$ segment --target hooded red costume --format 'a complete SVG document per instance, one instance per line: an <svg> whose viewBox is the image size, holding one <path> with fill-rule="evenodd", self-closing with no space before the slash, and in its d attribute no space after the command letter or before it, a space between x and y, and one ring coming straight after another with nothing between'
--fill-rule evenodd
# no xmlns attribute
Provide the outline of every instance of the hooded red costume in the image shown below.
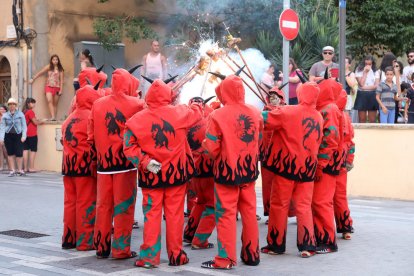
<svg viewBox="0 0 414 276"><path fill-rule="evenodd" d="M78 74L78 78L79 86L80 88L84 87L89 84L95 85L99 83L99 90L98 94L100 94L100 96L105 96L109 94L105 91L108 89L102 89L105 84L107 80L107 75L102 71L103 67L103 64L101 67L97 69L94 67L88 67L84 69ZM76 95L75 95L71 102L69 110L69 114L73 112L76 108Z"/></svg>
<svg viewBox="0 0 414 276"><path fill-rule="evenodd" d="M355 149L355 145L353 141L354 132L350 117L347 112L344 111L346 105L347 99L346 91L342 90L341 93L336 102L338 107L343 113L343 141L342 145L344 154L342 162L341 170L338 176L336 176L336 188L334 198L334 209L337 233L342 233L345 239L350 239L351 237L348 233L353 233L353 221L350 215L347 196L347 176L348 170L352 169Z"/></svg>
<svg viewBox="0 0 414 276"><path fill-rule="evenodd" d="M89 119L88 140L94 143L97 153L98 192L97 201L97 220L96 220L94 241L98 257L108 257L111 251L111 231L112 221L114 221L114 235L112 243L112 257L117 258L127 258L135 255L130 250L131 235L134 216L136 193L136 169L133 165L125 156L123 150L123 139L124 127L127 120L144 107L144 101L131 96L137 89L139 81L124 69L116 69L112 76L112 88L113 94L105 97L95 102Z"/></svg>
<svg viewBox="0 0 414 276"><path fill-rule="evenodd" d="M78 90L78 96L76 102L77 108L65 121L62 126L63 159L62 170L64 185L64 215L63 219L64 227L64 231L62 239L62 249L75 248L78 250L93 250L93 238L95 218L96 194L96 181L93 163L96 153L87 141L87 132L88 118L94 101L100 97L97 92L90 86L85 86Z"/></svg>
<svg viewBox="0 0 414 276"><path fill-rule="evenodd" d="M142 267L152 267L160 264L161 236L161 219L163 206L166 220L166 230L167 252L169 259L169 265L182 265L188 263L188 258L182 247L182 237L184 222L183 212L186 186L187 181L194 175L195 169L190 147L186 139L188 129L202 118L200 105L194 103L190 108L185 105L171 106L171 88L161 80L154 80L146 95L146 101L148 108L136 114L127 122L124 140L124 153L134 166L138 168L139 185L142 189L144 220L143 243L140 247L140 256L134 265ZM160 169L156 172L151 172L149 168L153 162L157 162Z"/></svg>
<svg viewBox="0 0 414 276"><path fill-rule="evenodd" d="M230 268L237 263L236 248L236 213L238 208L241 214L243 224L241 258L246 265L258 265L260 261L258 227L256 216L256 203L255 182L259 174L258 168L259 150L259 136L263 128L263 123L260 112L255 107L245 104L245 92L241 78L234 75L231 75L221 82L216 91L217 96L224 106L211 114L207 127L206 138L203 142L203 146L214 161L213 171L215 184L215 213L217 229L218 253L214 260L203 263L201 267L210 268Z"/></svg>
<svg viewBox="0 0 414 276"><path fill-rule="evenodd" d="M264 111L263 115L265 123L265 129L274 131L266 156L266 162L262 165L275 174L272 183L267 240L268 245L262 248L262 253L273 253L280 254L285 252L287 221L290 203L292 198L295 206L297 219L297 244L299 251L315 251L316 247L311 208L313 188L313 182L317 166L317 156L322 137L322 116L315 108L319 90L315 83L307 83L300 86L297 91L299 101L299 105L287 106L271 111Z"/></svg>
<svg viewBox="0 0 414 276"><path fill-rule="evenodd" d="M204 151L201 144L205 137L208 117L213 110L211 107L204 103L203 98L195 98L204 104L204 118L190 128L187 134L187 140L189 143L194 159L196 171L195 175L190 181L196 195L195 205L192 209L186 226L184 230L184 241L192 243L193 248L208 248L214 246L207 241L215 227L214 210L214 190L213 167L213 163L209 156ZM190 100L190 104L196 100Z"/></svg>
<svg viewBox="0 0 414 276"><path fill-rule="evenodd" d="M265 158L268 147L273 135L273 130L264 130L262 139L260 145L261 168L262 190L262 195L264 211L264 216L269 216L270 202L270 198L272 186L272 181L274 177L274 173L263 166L263 162L264 163L268 162ZM275 93L280 99L280 105L285 105L284 96L283 92L277 87L273 87L269 92L269 94ZM273 105L270 102L270 95L267 99L269 104L265 106L264 110L271 111L281 107Z"/></svg>
<svg viewBox="0 0 414 276"><path fill-rule="evenodd" d="M312 203L312 208L314 217L315 233L317 244L317 253L327 253L337 251L335 232L333 201L336 183L336 175L338 175L341 165L342 153L341 149L342 127L342 115L335 103L335 98L334 93L339 96L338 87L338 83L333 79L325 79L319 84L320 92L317 102L317 110L322 114L323 120L323 136L321 145L319 149L318 158L318 165L316 173Z"/></svg>

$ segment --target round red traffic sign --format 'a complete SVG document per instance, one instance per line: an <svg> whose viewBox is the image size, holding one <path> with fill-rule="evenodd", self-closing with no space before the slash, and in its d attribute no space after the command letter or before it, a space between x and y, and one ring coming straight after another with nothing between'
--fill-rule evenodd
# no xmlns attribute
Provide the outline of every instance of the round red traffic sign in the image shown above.
<svg viewBox="0 0 414 276"><path fill-rule="evenodd" d="M300 26L299 19L297 14L294 10L290 9L285 9L281 14L279 18L279 28L282 35L286 40L292 40L296 38L298 34Z"/></svg>

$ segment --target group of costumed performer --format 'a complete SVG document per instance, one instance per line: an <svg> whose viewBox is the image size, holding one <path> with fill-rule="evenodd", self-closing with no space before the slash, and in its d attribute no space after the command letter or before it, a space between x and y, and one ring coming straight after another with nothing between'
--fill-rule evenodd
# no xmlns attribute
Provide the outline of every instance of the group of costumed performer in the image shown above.
<svg viewBox="0 0 414 276"><path fill-rule="evenodd" d="M184 224L184 218L183 213L187 182L195 173L195 167L190 148L187 141L187 130L202 118L202 106L194 101L189 107L185 105L172 106L172 89L162 80L148 80L152 83L145 97L148 108L134 115L126 124L124 142L124 152L128 159L138 170L139 187L141 187L143 198L144 225L143 236L143 243L140 247L139 257L134 264L139 267L151 268L160 264L161 239L161 220L163 207L166 221L166 233L167 253L169 260L169 265L173 266L186 264L189 260L183 248L183 240L182 236Z"/></svg>

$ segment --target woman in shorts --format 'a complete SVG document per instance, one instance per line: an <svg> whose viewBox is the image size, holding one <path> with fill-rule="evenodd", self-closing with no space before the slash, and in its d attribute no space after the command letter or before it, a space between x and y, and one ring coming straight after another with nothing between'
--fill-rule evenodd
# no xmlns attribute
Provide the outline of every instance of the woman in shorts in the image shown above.
<svg viewBox="0 0 414 276"><path fill-rule="evenodd" d="M14 98L10 98L7 103L8 105L9 111L3 114L0 125L0 146L5 145L8 155L8 161L10 172L9 177L12 177L16 175L25 175L25 172L23 170L23 144L26 139L27 128L24 114L17 109L17 102ZM15 164L17 160L17 167L18 167L16 172L15 168Z"/></svg>
<svg viewBox="0 0 414 276"><path fill-rule="evenodd" d="M62 94L64 78L64 70L59 59L58 55L52 55L50 59L50 63L44 67L41 71L35 74L33 78L29 80L29 83L32 84L36 78L47 72L48 76L46 81L45 92L48 104L49 111L51 115L51 121L56 121L57 107L59 98Z"/></svg>
<svg viewBox="0 0 414 276"><path fill-rule="evenodd" d="M36 116L33 110L36 104L36 100L32 98L27 98L23 110L23 114L24 112L27 128L27 138L24 144L23 161L24 168L26 172L34 173L35 171L34 164L37 151L38 140L37 133L37 125L43 124L44 122L36 118Z"/></svg>
<svg viewBox="0 0 414 276"><path fill-rule="evenodd" d="M376 122L378 107L378 103L376 99L376 89L379 83L379 75L377 74L376 65L374 58L370 55L367 55L362 61L357 68L355 74L358 84L358 90L355 102L354 109L358 111L359 123L366 123L368 118L369 123L374 123Z"/></svg>

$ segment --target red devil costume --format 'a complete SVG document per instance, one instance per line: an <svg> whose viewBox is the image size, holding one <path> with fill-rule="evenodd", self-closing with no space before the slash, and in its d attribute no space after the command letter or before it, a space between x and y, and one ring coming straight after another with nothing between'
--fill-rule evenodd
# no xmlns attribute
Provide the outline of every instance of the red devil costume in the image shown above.
<svg viewBox="0 0 414 276"><path fill-rule="evenodd" d="M263 114L265 129L274 131L266 156L266 161L263 166L275 174L272 183L267 240L267 246L262 248L262 253L279 254L284 253L286 248L286 236L288 212L292 198L295 206L297 219L297 246L303 257L310 257L316 249L316 244L313 226L311 203L312 204L313 183L318 161L317 156L322 137L322 117L316 109L316 100L320 91L315 83L305 83L298 88L299 105L287 106L269 112L264 110Z"/></svg>
<svg viewBox="0 0 414 276"><path fill-rule="evenodd" d="M64 215L63 219L64 227L64 231L62 239L62 248L67 249L76 247L77 250L90 250L94 249L93 244L96 204L96 178L94 177L96 168L92 165L96 154L87 141L87 131L88 119L93 102L100 97L93 87L88 85L78 90L78 96L76 102L77 108L65 121L62 126L63 160L62 170L64 185Z"/></svg>
<svg viewBox="0 0 414 276"><path fill-rule="evenodd" d="M265 156L266 158L266 152L273 135L273 130L264 130L262 139L260 145L261 168L262 190L262 195L264 211L264 216L269 216L270 202L270 198L272 185L272 181L274 176L274 173L263 166L263 163L266 163ZM275 94L280 100L280 105L285 105L283 91L279 90L283 87L273 87L269 92L269 97L266 98L269 104L265 106L264 110L271 111L280 107L277 105L273 105L270 101L270 94Z"/></svg>
<svg viewBox="0 0 414 276"><path fill-rule="evenodd" d="M97 101L93 107L89 122L88 140L93 141L97 151L98 192L97 197L97 215L94 240L97 258L105 258L109 256L112 246L112 256L119 259L132 257L136 254L130 250L131 237L137 188L136 183L137 176L135 167L125 156L123 150L123 134L126 121L145 106L143 101L131 96L136 90L139 84L138 80L127 71L123 69L116 69L112 76L112 86L113 94ZM112 220L114 224L114 235L111 246L111 234Z"/></svg>
<svg viewBox="0 0 414 276"><path fill-rule="evenodd" d="M354 132L350 117L347 112L344 111L347 100L347 94L343 89L340 95L336 102L338 107L343 113L343 141L342 146L344 151L341 169L339 174L336 178L336 188L334 198L334 209L337 233L342 233L343 239L351 239L351 233L353 233L353 221L350 215L347 196L347 172L353 168L353 162L355 149L355 145L353 141Z"/></svg>
<svg viewBox="0 0 414 276"><path fill-rule="evenodd" d="M324 79L319 83L320 93L317 102L317 110L322 114L323 120L323 136L321 145L319 149L318 158L318 164L314 188L312 207L314 218L315 234L317 242L317 253L327 253L337 251L334 216L333 201L336 183L336 177L339 173L341 165L342 153L341 147L342 127L342 114L335 103L334 91L339 96L338 87L338 83L333 79Z"/></svg>
<svg viewBox="0 0 414 276"><path fill-rule="evenodd" d="M215 227L214 208L214 190L213 167L213 163L209 156L204 151L201 144L205 137L207 122L207 118L212 111L211 107L205 104L206 102L201 97L197 97L190 100L190 104L193 102L198 102L204 105L204 118L191 127L187 133L187 137L194 159L196 171L195 176L189 181L193 186L194 191L197 197L195 204L191 212L186 226L184 232L184 241L192 244L192 249L203 249L213 247L213 244L209 243L208 239Z"/></svg>
<svg viewBox="0 0 414 276"><path fill-rule="evenodd" d="M182 247L182 236L184 224L183 212L186 188L186 183L195 172L194 163L189 145L186 139L188 129L201 119L201 105L193 104L190 109L187 105L171 106L171 88L161 80L149 81L153 82L146 95L146 101L148 108L135 115L127 122L124 140L124 153L134 166L138 168L139 185L142 189L144 220L143 243L140 247L139 259L135 262L135 266L151 268L160 264L161 239L161 219L163 206L166 220L166 232L167 252L170 265L174 266L188 263L188 258Z"/></svg>
<svg viewBox="0 0 414 276"><path fill-rule="evenodd" d="M206 134L206 138L203 142L203 146L214 161L213 171L215 184L214 189L215 213L217 229L218 253L214 260L202 263L202 268L220 268L229 269L237 263L236 246L236 214L238 209L241 213L243 226L242 236L241 260L248 265L258 265L260 261L258 227L256 216L256 203L255 182L259 174L258 168L259 136L263 126L260 111L252 106L245 104L243 83L240 77L232 75L221 82L216 93L224 107L214 111L210 116Z"/></svg>

